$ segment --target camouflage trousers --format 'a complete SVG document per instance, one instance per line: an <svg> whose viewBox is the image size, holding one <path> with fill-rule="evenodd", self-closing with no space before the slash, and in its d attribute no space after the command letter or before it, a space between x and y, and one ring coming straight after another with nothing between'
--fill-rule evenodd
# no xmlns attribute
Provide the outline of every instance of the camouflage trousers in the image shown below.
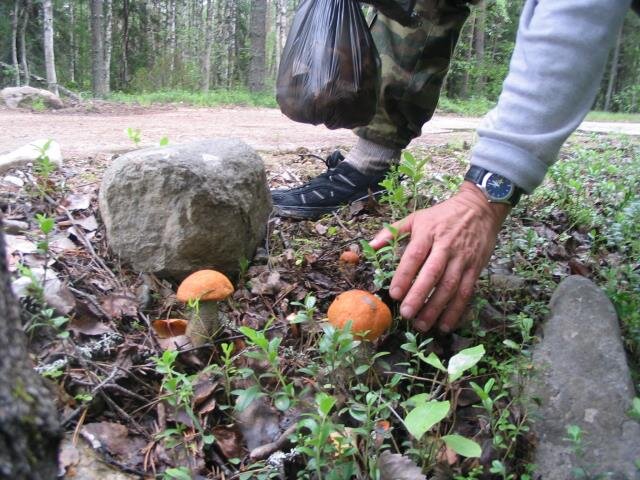
<svg viewBox="0 0 640 480"><path fill-rule="evenodd" d="M422 126L431 118L437 105L443 81L449 69L450 61L463 25L470 12L467 4L472 2L461 0L417 0L415 9L422 19L421 25L414 28L406 27L378 13L372 20L371 32L381 58L381 85L377 111L369 125L353 130L358 136L390 148L405 148L412 139L420 135Z"/></svg>

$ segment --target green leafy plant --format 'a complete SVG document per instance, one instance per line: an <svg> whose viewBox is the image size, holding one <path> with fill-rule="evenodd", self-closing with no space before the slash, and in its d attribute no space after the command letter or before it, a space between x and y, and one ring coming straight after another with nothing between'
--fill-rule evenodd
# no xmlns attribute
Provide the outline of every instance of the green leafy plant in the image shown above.
<svg viewBox="0 0 640 480"><path fill-rule="evenodd" d="M134 144L137 148L140 145L142 137L141 136L141 131L142 130L129 127L125 130L125 132L127 136Z"/></svg>
<svg viewBox="0 0 640 480"><path fill-rule="evenodd" d="M391 242L375 251L368 242L362 239L360 243L364 257L374 266L374 286L378 289L387 289L395 272L397 266L400 260L399 250L401 241L407 235L400 235L398 229L388 224L384 224L384 228L390 231L392 235Z"/></svg>
<svg viewBox="0 0 640 480"><path fill-rule="evenodd" d="M404 151L399 165L392 167L389 173L381 183L385 190L383 194L380 198L380 203L386 204L390 207L392 220L396 221L425 206L422 193L425 189L424 181L425 177L425 167L427 159L418 159L408 151Z"/></svg>
<svg viewBox="0 0 640 480"><path fill-rule="evenodd" d="M156 372L162 375L161 389L163 393L163 399L172 407L177 411L181 410L187 415L198 433L202 441L206 446L214 442L214 436L206 433L200 421L193 411L194 383L198 375L188 375L177 370L175 363L179 353L174 350L167 350L159 357L154 357L150 358L154 361ZM174 444L179 441L180 436L184 433L186 426L178 423L175 429L168 429L160 433L159 438L167 440ZM213 371L218 367L211 365L201 371L200 374L205 374Z"/></svg>
<svg viewBox="0 0 640 480"><path fill-rule="evenodd" d="M57 170L58 166L51 159L48 154L52 142L51 138L42 145L33 145L38 151L38 155L35 160L33 169L35 176L35 183L33 186L35 196L41 199L45 198L48 194L50 196L56 192L58 187L51 179L53 172Z"/></svg>
<svg viewBox="0 0 640 480"><path fill-rule="evenodd" d="M239 331L248 338L248 346L255 347L244 352L245 356L261 361L265 361L271 366L270 370L259 375L257 379L259 384L261 379L276 377L277 382L277 391L273 394L274 400L274 404L279 410L284 411L288 409L296 400L296 395L293 383L288 380L282 368L279 352L279 347L283 337L276 336L270 340L266 337L265 332L269 325L268 323L264 331L258 331L246 326L239 327ZM247 401L247 391L233 391L232 394L237 395L245 401L237 403L236 409L241 410L249 404ZM254 398L257 394L255 387L259 390L258 384L248 390L251 394L251 398Z"/></svg>

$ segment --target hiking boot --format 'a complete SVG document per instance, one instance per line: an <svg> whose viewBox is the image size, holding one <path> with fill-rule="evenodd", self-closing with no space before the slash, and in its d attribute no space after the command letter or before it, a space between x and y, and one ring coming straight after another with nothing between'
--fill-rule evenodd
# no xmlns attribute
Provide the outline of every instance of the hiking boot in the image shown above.
<svg viewBox="0 0 640 480"><path fill-rule="evenodd" d="M334 211L345 205L365 199L370 195L379 195L383 189L379 184L384 178L387 172L371 176L363 175L348 163L342 161L344 157L339 152L335 152L325 160L328 170L301 186L286 190L271 190L274 211L277 216L301 219L316 219L323 215Z"/></svg>

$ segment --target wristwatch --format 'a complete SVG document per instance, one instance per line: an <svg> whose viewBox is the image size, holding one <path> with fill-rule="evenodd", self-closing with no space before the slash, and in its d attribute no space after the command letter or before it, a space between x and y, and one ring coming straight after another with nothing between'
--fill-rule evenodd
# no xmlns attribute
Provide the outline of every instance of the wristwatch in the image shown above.
<svg viewBox="0 0 640 480"><path fill-rule="evenodd" d="M471 166L465 175L463 179L473 182L484 194L487 198L489 202L509 204L515 206L518 202L523 194L523 190L508 179L496 173L487 170L478 166Z"/></svg>

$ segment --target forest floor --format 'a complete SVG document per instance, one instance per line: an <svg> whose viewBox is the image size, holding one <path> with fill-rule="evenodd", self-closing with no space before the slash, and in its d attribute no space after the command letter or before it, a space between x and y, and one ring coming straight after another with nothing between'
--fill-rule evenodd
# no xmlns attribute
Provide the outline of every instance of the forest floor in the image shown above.
<svg viewBox="0 0 640 480"><path fill-rule="evenodd" d="M273 154L292 152L304 147L310 151L343 146L348 148L354 141L354 135L348 130L330 130L324 127L301 124L291 121L276 109L243 107L196 108L177 105L156 105L148 107L106 102L94 102L87 106L67 108L59 111L34 112L10 110L0 106L0 153L7 152L40 138L52 138L60 143L64 157L70 159L87 158L99 153L121 153L131 149L133 145L126 133L127 129L139 130L141 135L140 146L157 145L160 138L167 137L172 144L214 137L236 137L242 139L257 150L267 154L265 160L268 166ZM423 136L413 141L412 146L425 146L470 142L481 119L437 114L423 129ZM600 122L584 122L578 131L588 133L620 133L630 135L640 135L640 123Z"/></svg>
<svg viewBox="0 0 640 480"><path fill-rule="evenodd" d="M404 158L404 170L390 175L389 194L378 202L370 199L313 222L274 219L269 222L268 242L243 272L232 301L222 306L224 326L210 344L178 353L165 350L150 320L188 311L174 299L175 284L128 270L110 253L96 200L103 170L117 154L137 148L124 130L141 129L140 146L155 145L165 136L172 144L217 136L240 137L263 154L270 188L292 186L325 170L321 158L336 148L353 144L352 133L292 123L276 110L238 107L205 109L164 106L148 108L103 104L90 111L82 109L52 113L26 113L0 109L0 153L41 138L53 138L61 144L66 163L53 173L42 162L0 177L0 206L6 221L22 222L19 233L7 235L9 260L13 276L31 278L30 295L22 299L25 324L37 370L57 384L56 397L65 429L75 439L100 439L99 456L133 478L290 479L424 479L466 480L504 478L530 478L532 445L528 413L513 381L530 375L530 355L537 328L547 315L547 302L557 283L571 273L587 276L604 289L619 311L625 345L636 371L640 340L640 196L640 137L580 132L568 141L542 187L519 205L503 230L492 260L478 282L476 298L465 316L465 326L454 335L417 335L400 320L380 341L367 348L349 335L327 330L325 312L336 294L354 287L378 293L397 312L385 291L404 242L376 255L366 250L366 242L384 223L448 197L466 169L477 119L437 116ZM45 266L69 287L73 311L60 318L40 302L35 271ZM78 468L76 447L67 442L60 461L68 473ZM344 249L359 251L363 261L351 269L337 260ZM468 362L454 379L451 368L455 356ZM628 133L640 135L640 124L614 124ZM287 441L292 431L299 432L295 452ZM583 124L583 128L606 128L601 124Z"/></svg>

